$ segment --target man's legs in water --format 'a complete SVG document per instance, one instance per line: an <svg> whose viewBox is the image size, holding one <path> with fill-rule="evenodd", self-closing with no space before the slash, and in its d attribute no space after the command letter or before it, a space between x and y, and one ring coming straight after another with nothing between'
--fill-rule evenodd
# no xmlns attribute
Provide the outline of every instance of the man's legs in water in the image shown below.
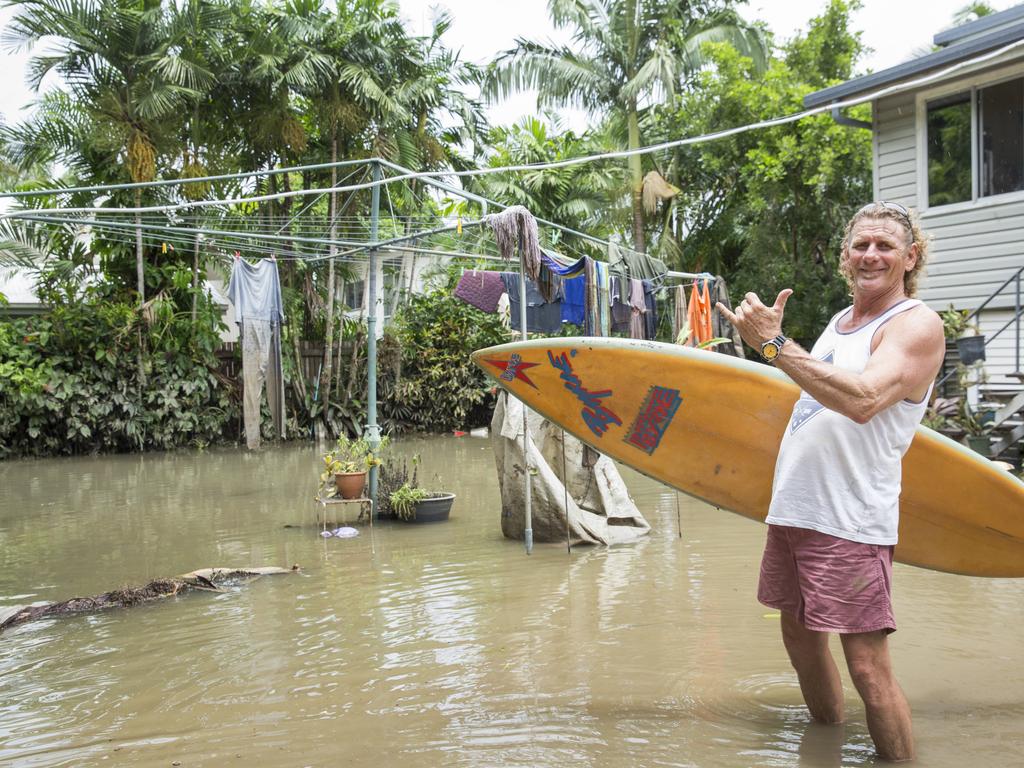
<svg viewBox="0 0 1024 768"><path fill-rule="evenodd" d="M844 718L842 685L838 670L828 647L828 633L808 630L790 613L782 610L781 615L783 641L792 664L797 673L804 699L813 718L823 723L832 724L842 723Z"/></svg>
<svg viewBox="0 0 1024 768"><path fill-rule="evenodd" d="M912 760L914 756L914 745L910 707L893 673L887 640L887 633L883 630L878 631L840 635L852 680L865 704L868 728L880 757L894 761Z"/></svg>

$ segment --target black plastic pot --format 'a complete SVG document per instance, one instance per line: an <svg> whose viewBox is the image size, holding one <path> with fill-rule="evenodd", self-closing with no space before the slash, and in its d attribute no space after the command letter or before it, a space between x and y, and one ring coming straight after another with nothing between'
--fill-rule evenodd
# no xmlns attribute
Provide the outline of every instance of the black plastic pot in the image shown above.
<svg viewBox="0 0 1024 768"><path fill-rule="evenodd" d="M960 359L963 364L968 365L986 359L985 350L985 336L981 335L967 336L957 339L957 346Z"/></svg>
<svg viewBox="0 0 1024 768"><path fill-rule="evenodd" d="M416 503L416 510L414 518L408 522L425 523L447 521L456 494L448 493L440 493L436 496L425 499Z"/></svg>

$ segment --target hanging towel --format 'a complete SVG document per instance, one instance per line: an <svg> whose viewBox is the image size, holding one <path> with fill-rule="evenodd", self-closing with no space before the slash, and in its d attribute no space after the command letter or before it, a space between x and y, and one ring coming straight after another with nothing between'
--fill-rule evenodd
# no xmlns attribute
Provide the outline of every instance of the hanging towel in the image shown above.
<svg viewBox="0 0 1024 768"><path fill-rule="evenodd" d="M629 326L629 334L631 338L638 339L646 338L646 327L645 323L646 305L643 283L639 279L629 278L629 289L628 302L631 312Z"/></svg>
<svg viewBox="0 0 1024 768"><path fill-rule="evenodd" d="M732 343L719 345L716 350L727 354L731 354L741 358L745 357L742 339L738 331L723 314L714 309L715 303L720 302L728 309L733 309L730 299L726 282L722 277L716 275L712 295L713 321L713 332L715 336L730 339Z"/></svg>
<svg viewBox="0 0 1024 768"><path fill-rule="evenodd" d="M673 322L672 329L672 342L677 344L681 332L687 322L687 313L686 290L685 285L679 285L675 287L674 296Z"/></svg>
<svg viewBox="0 0 1024 768"><path fill-rule="evenodd" d="M526 279L526 304L527 332L555 334L561 331L561 301L546 302L535 284L532 280ZM512 272L500 273L509 299L512 328L521 331L520 314L520 291L519 274Z"/></svg>
<svg viewBox="0 0 1024 768"><path fill-rule="evenodd" d="M584 323L585 309L585 278L582 273L576 277L563 280L562 287L564 296L561 306L561 318L563 323L570 323L582 327Z"/></svg>
<svg viewBox="0 0 1024 768"><path fill-rule="evenodd" d="M710 300L707 280L698 280L693 284L688 311L688 317L691 333L687 343L694 347L713 338L711 327L711 313Z"/></svg>
<svg viewBox="0 0 1024 768"><path fill-rule="evenodd" d="M657 337L658 319L656 298L657 288L656 282L646 279L641 281L644 290L645 310L644 318L645 328L645 338L648 340L653 340Z"/></svg>
<svg viewBox="0 0 1024 768"><path fill-rule="evenodd" d="M499 297L506 291L500 272L470 270L465 272L461 277L455 291L454 296L477 308L489 313L497 312Z"/></svg>
<svg viewBox="0 0 1024 768"><path fill-rule="evenodd" d="M610 275L606 264L602 262L595 262L595 270L597 278L597 301L601 336L607 337L611 335L610 288Z"/></svg>
<svg viewBox="0 0 1024 768"><path fill-rule="evenodd" d="M610 286L611 318L611 331L616 332L628 332L632 314L632 310L628 302L628 280L625 281L626 287L625 293L621 292L623 281L617 278L612 278Z"/></svg>
<svg viewBox="0 0 1024 768"><path fill-rule="evenodd" d="M547 302L556 301L559 284L551 270L542 260L537 223L535 218L524 206L512 206L504 211L489 215L486 220L491 226L498 245L499 252L507 262L516 258L518 248L523 269L527 277L535 282L536 286Z"/></svg>
<svg viewBox="0 0 1024 768"><path fill-rule="evenodd" d="M608 261L609 269L613 278L617 278L622 282L621 295L625 295L629 291L625 281L630 278L641 279L659 279L664 277L668 270L667 265L662 261L642 253L636 252L626 248L620 248L609 242L608 253Z"/></svg>
<svg viewBox="0 0 1024 768"><path fill-rule="evenodd" d="M584 334L588 336L595 336L600 335L600 326L598 302L596 261L585 255L584 269L585 281L585 317Z"/></svg>

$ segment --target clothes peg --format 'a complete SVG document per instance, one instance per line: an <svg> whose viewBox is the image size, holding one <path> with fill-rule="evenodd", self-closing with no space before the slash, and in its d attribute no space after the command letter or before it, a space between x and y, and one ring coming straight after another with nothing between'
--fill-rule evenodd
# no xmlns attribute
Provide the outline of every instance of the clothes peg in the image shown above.
<svg viewBox="0 0 1024 768"><path fill-rule="evenodd" d="M462 223L462 219L460 215L457 220L457 234L461 235L463 230Z"/></svg>
<svg viewBox="0 0 1024 768"><path fill-rule="evenodd" d="M165 254L168 252L168 245L165 241L162 244L162 253Z"/></svg>

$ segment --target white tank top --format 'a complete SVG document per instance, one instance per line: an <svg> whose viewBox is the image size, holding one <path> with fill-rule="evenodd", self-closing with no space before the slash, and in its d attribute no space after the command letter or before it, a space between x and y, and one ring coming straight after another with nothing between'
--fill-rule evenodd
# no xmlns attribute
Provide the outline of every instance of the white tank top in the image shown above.
<svg viewBox="0 0 1024 768"><path fill-rule="evenodd" d="M920 402L901 401L874 416L863 425L824 407L804 391L795 405L780 448L775 470L772 499L766 523L811 529L858 542L890 546L897 542L902 459L924 414L931 390ZM864 371L870 357L872 340L877 330L891 318L922 303L916 299L905 299L865 325L849 332L838 331L838 321L852 309L842 311L833 318L810 352L814 357L856 374Z"/></svg>

